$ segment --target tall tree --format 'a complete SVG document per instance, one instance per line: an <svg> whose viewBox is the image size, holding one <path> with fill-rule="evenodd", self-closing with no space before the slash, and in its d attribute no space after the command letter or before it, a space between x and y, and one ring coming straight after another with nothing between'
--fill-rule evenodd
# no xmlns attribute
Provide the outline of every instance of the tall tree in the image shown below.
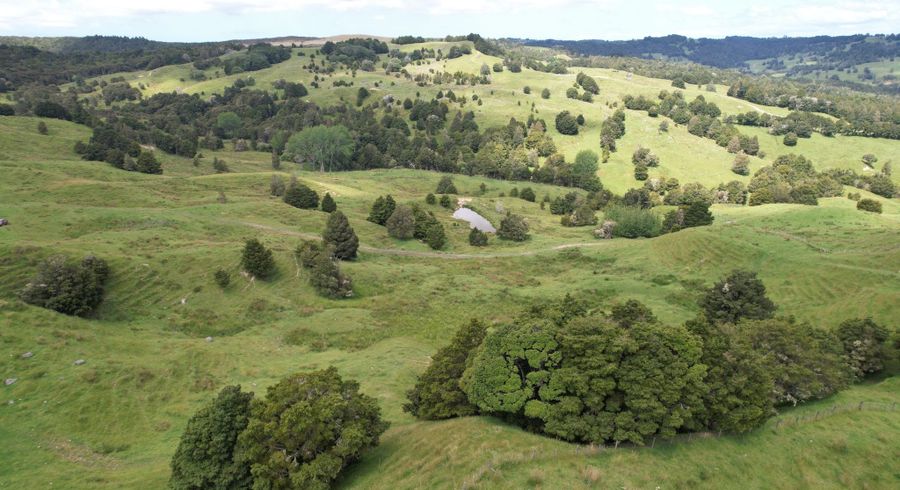
<svg viewBox="0 0 900 490"><path fill-rule="evenodd" d="M321 172L332 171L352 154L354 146L351 136L347 128L341 125L329 126L320 125L318 126L308 127L293 135L289 139L286 146L286 153L292 156L295 161L306 161L318 166Z"/></svg>
<svg viewBox="0 0 900 490"><path fill-rule="evenodd" d="M358 238L344 213L336 210L330 214L326 226L323 236L323 240L326 246L332 248L334 257L341 260L351 260L356 259L359 241Z"/></svg>

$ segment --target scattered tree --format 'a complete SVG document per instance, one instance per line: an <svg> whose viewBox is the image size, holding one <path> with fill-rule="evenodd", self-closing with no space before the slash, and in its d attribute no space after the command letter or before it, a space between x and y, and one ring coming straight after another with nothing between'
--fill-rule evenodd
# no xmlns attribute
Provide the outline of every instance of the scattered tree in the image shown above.
<svg viewBox="0 0 900 490"><path fill-rule="evenodd" d="M334 212L337 208L336 204L329 192L326 192L322 200L321 205L321 209L323 212L330 213Z"/></svg>
<svg viewBox="0 0 900 490"><path fill-rule="evenodd" d="M270 278L275 272L276 268L272 252L269 248L268 250L261 242L254 238L246 241L242 254L241 265L244 270L255 277L262 279Z"/></svg>
<svg viewBox="0 0 900 490"><path fill-rule="evenodd" d="M719 323L729 323L734 324L743 318L758 320L771 318L774 314L776 307L772 301L766 296L766 289L762 281L758 279L756 273L743 270L734 270L708 290L700 303L707 317L712 321Z"/></svg>
<svg viewBox="0 0 900 490"><path fill-rule="evenodd" d="M326 247L330 248L334 257L340 260L351 260L356 259L359 241L345 214L336 210L330 214L323 235L323 241Z"/></svg>
<svg viewBox="0 0 900 490"><path fill-rule="evenodd" d="M385 225L387 228L389 235L395 238L403 240L408 239L413 237L416 229L416 220L411 207L404 205L398 205L386 221Z"/></svg>
<svg viewBox="0 0 900 490"><path fill-rule="evenodd" d="M20 298L26 303L56 311L67 315L88 316L99 306L103 299L105 283L109 275L109 268L105 261L93 256L86 256L79 264L73 264L65 256L57 255L45 259L39 266L36 275L32 277L20 293Z"/></svg>

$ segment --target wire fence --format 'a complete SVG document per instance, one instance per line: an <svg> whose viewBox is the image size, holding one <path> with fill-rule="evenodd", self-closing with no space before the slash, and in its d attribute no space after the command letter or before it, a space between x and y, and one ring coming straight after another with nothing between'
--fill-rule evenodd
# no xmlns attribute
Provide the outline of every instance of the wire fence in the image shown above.
<svg viewBox="0 0 900 490"><path fill-rule="evenodd" d="M476 488L483 477L500 472L503 466L545 459L553 460L560 457L583 456L593 456L603 452L644 447L655 448L656 445L673 445L689 443L695 441L734 435L720 432L690 432L663 439L652 438L643 446L628 443L573 445L571 447L548 449L533 447L523 452L509 453L496 453L474 472L464 479L460 486L461 490L470 490ZM848 403L838 403L812 411L808 410L801 414L785 414L776 416L766 422L761 428L775 431L816 421L841 413L865 411L875 411L892 412L900 410L900 402L866 401Z"/></svg>

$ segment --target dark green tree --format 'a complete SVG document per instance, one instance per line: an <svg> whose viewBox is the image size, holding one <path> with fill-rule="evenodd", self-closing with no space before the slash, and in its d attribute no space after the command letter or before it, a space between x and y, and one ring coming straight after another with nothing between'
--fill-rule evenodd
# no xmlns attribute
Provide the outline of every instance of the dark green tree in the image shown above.
<svg viewBox="0 0 900 490"><path fill-rule="evenodd" d="M336 204L330 193L326 192L322 200L321 205L321 209L323 212L330 213L334 212L337 208Z"/></svg>
<svg viewBox="0 0 900 490"><path fill-rule="evenodd" d="M687 322L686 327L703 342L703 352L701 362L708 368L704 381L706 388L704 396L703 410L696 415L700 425L710 430L734 433L743 433L758 427L770 416L774 414L772 394L774 387L773 375L767 371L763 357L755 351L732 341L730 333L720 324L714 324L702 317Z"/></svg>
<svg viewBox="0 0 900 490"><path fill-rule="evenodd" d="M57 255L47 258L39 266L36 275L32 277L20 293L20 298L26 303L56 311L67 315L86 316L92 313L102 302L104 293L104 285L109 275L109 268L104 260L89 255L79 263L71 263L66 257Z"/></svg>
<svg viewBox="0 0 900 490"><path fill-rule="evenodd" d="M478 409L470 402L460 386L460 381L469 359L478 349L486 334L486 325L474 319L458 330L450 344L438 350L425 372L419 377L413 389L407 392L408 403L404 404L404 411L411 413L415 417L426 420L435 420L474 415L478 413Z"/></svg>
<svg viewBox="0 0 900 490"><path fill-rule="evenodd" d="M488 238L487 234L478 229L473 227L470 231L468 238L469 244L472 246L477 246L479 247L488 245Z"/></svg>
<svg viewBox="0 0 900 490"><path fill-rule="evenodd" d="M161 165L156 159L152 151L142 151L138 156L135 165L135 170L142 173L151 174L161 174L163 173Z"/></svg>
<svg viewBox="0 0 900 490"><path fill-rule="evenodd" d="M426 232L425 241L431 249L437 250L441 249L445 245L447 240L443 225L436 221L429 226Z"/></svg>
<svg viewBox="0 0 900 490"><path fill-rule="evenodd" d="M385 224L391 237L403 240L408 239L413 237L416 229L416 220L411 207L403 205L397 205Z"/></svg>
<svg viewBox="0 0 900 490"><path fill-rule="evenodd" d="M276 268L272 252L269 248L268 250L261 242L254 238L246 241L242 254L241 264L243 269L255 277L262 279L270 278L275 272Z"/></svg>
<svg viewBox="0 0 900 490"><path fill-rule="evenodd" d="M777 405L793 405L807 401L826 397L847 386L851 375L843 358L843 351L840 341L828 332L813 327L807 323L800 323L792 319L776 318L761 320L742 320L735 330L735 342L742 348L751 349L763 357L763 366L774 378L773 402Z"/></svg>
<svg viewBox="0 0 900 490"><path fill-rule="evenodd" d="M453 204L452 200L450 196L446 194L445 194L441 196L440 201L440 205L445 208L449 209L451 208Z"/></svg>
<svg viewBox="0 0 900 490"><path fill-rule="evenodd" d="M502 239L514 241L526 241L529 237L528 233L529 229L528 225L524 218L515 214L507 214L501 221L497 236Z"/></svg>
<svg viewBox="0 0 900 490"><path fill-rule="evenodd" d="M230 274L226 271L222 269L218 269L214 274L214 279L216 283L220 288L225 289L230 283Z"/></svg>
<svg viewBox="0 0 900 490"><path fill-rule="evenodd" d="M529 187L524 187L519 193L519 198L530 202L536 202L536 197L535 192Z"/></svg>
<svg viewBox="0 0 900 490"><path fill-rule="evenodd" d="M285 192L283 198L284 202L294 207L302 209L316 209L319 205L319 198L317 193L304 184L292 182L292 183Z"/></svg>
<svg viewBox="0 0 900 490"><path fill-rule="evenodd" d="M766 296L766 289L762 281L758 279L756 273L743 270L734 270L708 290L705 295L700 301L700 306L711 321L718 323L737 323L741 318L754 319L764 319L771 318L774 314L776 307L772 301Z"/></svg>
<svg viewBox="0 0 900 490"><path fill-rule="evenodd" d="M874 322L870 317L863 319L849 319L840 324L837 330L837 336L842 345L845 359L853 375L857 378L862 378L869 374L875 373L882 370L888 357L886 342L889 337L888 330Z"/></svg>
<svg viewBox="0 0 900 490"><path fill-rule="evenodd" d="M457 194L458 192L455 186L451 177L446 175L442 176L436 188L435 194Z"/></svg>
<svg viewBox="0 0 900 490"><path fill-rule="evenodd" d="M311 253L309 257L304 257L303 263L307 265L310 273L309 278L310 283L317 292L321 295L329 298L336 299L351 297L353 294L351 278L340 270L338 263L332 259L333 252L330 248L321 249L319 253Z"/></svg>
<svg viewBox="0 0 900 490"><path fill-rule="evenodd" d="M234 453L238 437L248 424L253 393L242 393L239 386L227 386L221 390L217 397L190 417L171 462L170 488L182 490L229 489L251 488L253 482L248 464L235 461Z"/></svg>
<svg viewBox="0 0 900 490"><path fill-rule="evenodd" d="M332 249L333 256L340 260L351 260L356 259L359 242L358 238L345 215L340 211L334 211L329 216L323 236L323 241L326 247Z"/></svg>
<svg viewBox="0 0 900 490"><path fill-rule="evenodd" d="M712 214L709 210L709 203L702 201L695 201L684 208L684 214L683 227L686 228L700 226L704 226L712 224L714 219Z"/></svg>
<svg viewBox="0 0 900 490"><path fill-rule="evenodd" d="M435 205L437 203L437 199L433 193L428 193L425 200L427 204L431 205Z"/></svg>
<svg viewBox="0 0 900 490"><path fill-rule="evenodd" d="M367 220L374 223L384 226L389 218L395 210L396 204L391 195L387 195L386 197L379 196L374 202Z"/></svg>
<svg viewBox="0 0 900 490"><path fill-rule="evenodd" d="M576 118L568 111L563 111L556 115L555 122L556 128L559 133L565 135L578 135L578 126Z"/></svg>
<svg viewBox="0 0 900 490"><path fill-rule="evenodd" d="M345 467L358 460L365 451L378 445L380 435L389 427L382 419L376 400L360 393L356 382L342 379L334 367L325 370L296 374L283 379L268 389L266 400L253 400L249 423L238 439L237 460L250 465L254 489L280 489L299 488L315 490L327 490Z"/></svg>

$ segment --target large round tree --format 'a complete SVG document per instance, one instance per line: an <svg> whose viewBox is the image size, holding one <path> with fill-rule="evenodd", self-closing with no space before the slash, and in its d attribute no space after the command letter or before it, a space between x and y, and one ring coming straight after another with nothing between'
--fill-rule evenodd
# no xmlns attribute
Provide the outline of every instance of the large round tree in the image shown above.
<svg viewBox="0 0 900 490"><path fill-rule="evenodd" d="M285 153L291 156L296 162L304 161L318 166L321 172L338 169L350 156L354 147L353 140L347 128L341 125L328 126L320 125L306 128L291 136L286 145Z"/></svg>
<svg viewBox="0 0 900 490"><path fill-rule="evenodd" d="M253 401L249 423L238 439L238 461L249 464L255 488L276 489L300 488L327 490L346 466L359 459L364 451L378 444L379 437L387 428L388 424L381 420L380 410L375 399L359 393L357 382L343 380L334 367L325 370L297 374L287 377L268 389L266 399Z"/></svg>

